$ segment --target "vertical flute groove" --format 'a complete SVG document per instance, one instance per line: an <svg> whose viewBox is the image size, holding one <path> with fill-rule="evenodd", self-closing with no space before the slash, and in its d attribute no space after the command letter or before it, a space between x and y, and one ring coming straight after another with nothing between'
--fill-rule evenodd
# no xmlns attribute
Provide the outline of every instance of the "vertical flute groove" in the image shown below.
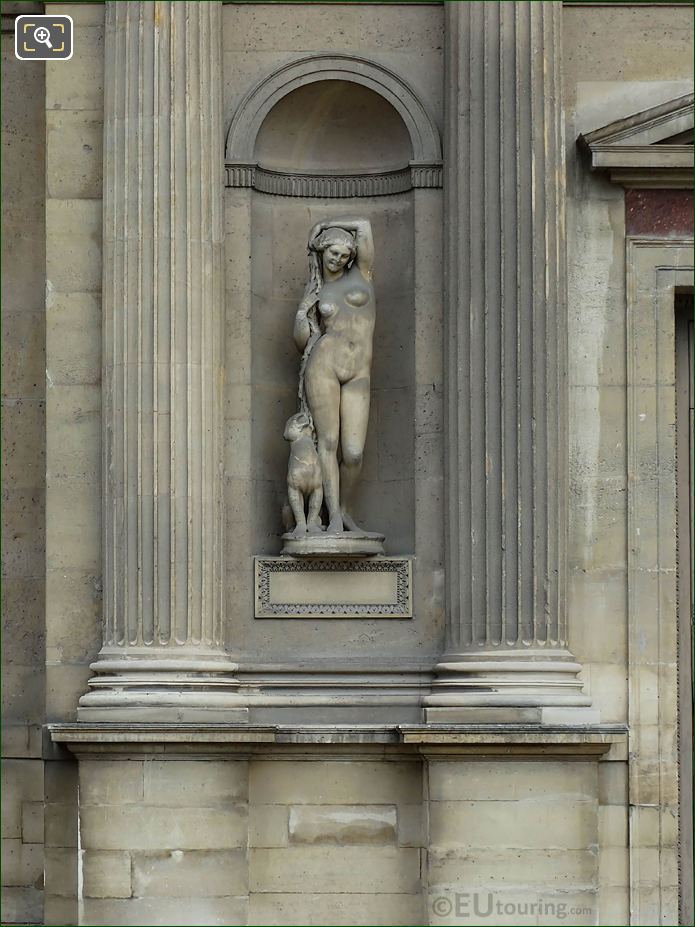
<svg viewBox="0 0 695 927"><path fill-rule="evenodd" d="M221 552L222 533L220 408L223 358L219 340L222 314L222 234L220 200L223 188L221 74L221 5L217 2L107 2L105 126L103 387L104 391L104 644L139 647L220 646L222 629Z"/></svg>
<svg viewBox="0 0 695 927"><path fill-rule="evenodd" d="M564 163L560 76L560 4L556 2L502 2L498 4L447 4L447 206L448 400L447 477L452 509L447 521L449 580L448 651L566 647L565 580L566 513L564 451L566 421L565 372Z"/></svg>

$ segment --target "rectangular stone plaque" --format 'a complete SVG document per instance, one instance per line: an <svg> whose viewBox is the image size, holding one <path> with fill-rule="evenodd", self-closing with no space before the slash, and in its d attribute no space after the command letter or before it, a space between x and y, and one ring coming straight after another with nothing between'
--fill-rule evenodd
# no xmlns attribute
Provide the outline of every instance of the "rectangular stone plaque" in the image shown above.
<svg viewBox="0 0 695 927"><path fill-rule="evenodd" d="M407 557L373 557L361 559L304 559L281 557L255 557L255 618L412 618L412 559Z"/></svg>

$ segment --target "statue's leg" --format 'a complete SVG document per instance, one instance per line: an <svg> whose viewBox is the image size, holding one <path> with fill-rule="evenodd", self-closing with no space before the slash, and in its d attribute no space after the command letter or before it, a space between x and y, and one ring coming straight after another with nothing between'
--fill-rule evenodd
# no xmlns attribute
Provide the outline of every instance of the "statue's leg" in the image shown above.
<svg viewBox="0 0 695 927"><path fill-rule="evenodd" d="M297 488L288 487L288 497L294 516L296 525L293 534L299 537L306 535L307 531L306 519L304 509L304 502L302 493Z"/></svg>
<svg viewBox="0 0 695 927"><path fill-rule="evenodd" d="M309 502L307 524L307 529L309 534L320 534L322 526L319 514L323 500L323 491L321 485L313 491L310 497Z"/></svg>
<svg viewBox="0 0 695 927"><path fill-rule="evenodd" d="M341 509L345 527L349 530L361 530L352 517L351 510L355 485L361 472L368 424L370 400L370 377L364 376L350 381L342 386L340 407L341 413L341 440L342 462L340 469Z"/></svg>
<svg viewBox="0 0 695 927"><path fill-rule="evenodd" d="M340 385L334 373L330 370L323 369L317 365L312 365L307 370L305 382L308 402L313 419L317 437L318 453L323 480L323 493L328 511L329 521L327 533L332 534L342 533L343 525L339 502L340 478L337 456L337 451L340 432Z"/></svg>

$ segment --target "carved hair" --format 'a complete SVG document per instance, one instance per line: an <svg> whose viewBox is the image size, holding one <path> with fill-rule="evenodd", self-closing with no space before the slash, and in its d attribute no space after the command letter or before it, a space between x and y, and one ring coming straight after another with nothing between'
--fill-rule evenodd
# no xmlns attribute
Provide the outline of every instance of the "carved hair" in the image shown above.
<svg viewBox="0 0 695 927"><path fill-rule="evenodd" d="M350 256L347 267L351 266L357 254L357 242L351 233L341 227L329 227L308 242L309 268L309 278L305 290L303 302L312 301L306 316L310 327L310 336L304 349L300 363L298 393L300 408L309 418L314 439L316 441L315 429L306 398L304 381L307 363L314 345L321 335L320 325L317 310L319 294L324 282L322 268L321 255L324 250L332 245L341 245L349 248Z"/></svg>

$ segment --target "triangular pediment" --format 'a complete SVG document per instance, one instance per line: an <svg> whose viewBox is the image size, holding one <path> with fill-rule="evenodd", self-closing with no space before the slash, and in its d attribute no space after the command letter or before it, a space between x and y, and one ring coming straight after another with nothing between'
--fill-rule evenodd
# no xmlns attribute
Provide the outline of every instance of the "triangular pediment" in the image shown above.
<svg viewBox="0 0 695 927"><path fill-rule="evenodd" d="M591 132L579 135L578 145L589 153L592 170L604 170L609 172L611 180L629 187L671 187L688 188L693 186L693 157L694 95L690 93L610 123Z"/></svg>

